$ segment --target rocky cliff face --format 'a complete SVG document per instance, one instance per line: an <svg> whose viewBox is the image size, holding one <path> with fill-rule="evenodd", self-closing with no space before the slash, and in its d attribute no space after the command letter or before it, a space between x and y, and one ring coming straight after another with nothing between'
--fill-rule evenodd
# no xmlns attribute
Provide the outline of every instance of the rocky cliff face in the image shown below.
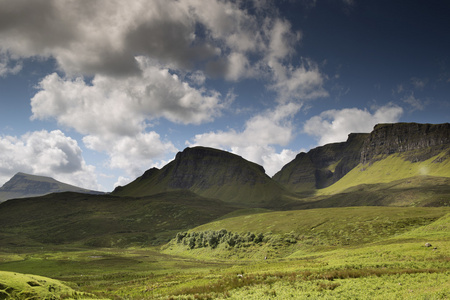
<svg viewBox="0 0 450 300"><path fill-rule="evenodd" d="M448 153L446 157L450 155L450 129L450 123L439 124L395 123L393 124L378 124L370 134L350 134L347 142L324 145L311 150L307 153L301 153L291 162L283 167L281 171L274 175L273 179L289 189L298 193L311 191L329 186L340 179L359 164L370 164L391 154L402 153L402 158L413 162L424 161L444 151Z"/></svg>
<svg viewBox="0 0 450 300"><path fill-rule="evenodd" d="M360 159L360 152L364 141L368 136L368 134L360 133L354 133L349 135L347 142L329 144L315 148L306 153L299 153L296 158L285 166L277 173L272 178L292 191L305 192L320 188L326 187L337 181L341 178L358 164Z"/></svg>
<svg viewBox="0 0 450 300"><path fill-rule="evenodd" d="M362 146L361 153L360 163L365 164L370 163L390 154L397 153L407 153L405 157L412 162L423 161L432 157L450 145L450 123L438 124L399 123L393 124L380 124L376 125Z"/></svg>

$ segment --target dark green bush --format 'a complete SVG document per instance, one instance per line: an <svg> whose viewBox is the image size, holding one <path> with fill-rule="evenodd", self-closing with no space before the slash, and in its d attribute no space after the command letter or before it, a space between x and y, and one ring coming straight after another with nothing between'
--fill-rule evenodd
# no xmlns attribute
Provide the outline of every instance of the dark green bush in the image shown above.
<svg viewBox="0 0 450 300"><path fill-rule="evenodd" d="M189 249L210 247L210 248L214 249L221 244L225 244L231 247L248 247L249 245L262 243L264 239L264 233L259 233L257 234L250 232L243 234L229 232L224 229L218 231L192 232L178 232L174 240L176 243L186 245Z"/></svg>

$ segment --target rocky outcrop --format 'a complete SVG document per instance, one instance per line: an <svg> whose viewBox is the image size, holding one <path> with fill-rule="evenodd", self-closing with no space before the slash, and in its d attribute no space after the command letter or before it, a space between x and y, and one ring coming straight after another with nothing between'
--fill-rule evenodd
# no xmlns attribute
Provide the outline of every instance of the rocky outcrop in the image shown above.
<svg viewBox="0 0 450 300"><path fill-rule="evenodd" d="M272 178L292 191L299 192L307 192L319 188L327 187L340 179L358 164L360 159L361 148L368 134L362 133L353 133L348 136L347 142L329 144L315 148L306 153L303 152L297 155L295 159L286 165L277 173Z"/></svg>
<svg viewBox="0 0 450 300"><path fill-rule="evenodd" d="M388 155L396 153L406 153L405 158L410 161L414 162L427 160L440 152L450 144L450 123L438 124L399 123L391 124L379 124L375 126L373 130L365 141L361 150L360 164L364 164L371 163Z"/></svg>

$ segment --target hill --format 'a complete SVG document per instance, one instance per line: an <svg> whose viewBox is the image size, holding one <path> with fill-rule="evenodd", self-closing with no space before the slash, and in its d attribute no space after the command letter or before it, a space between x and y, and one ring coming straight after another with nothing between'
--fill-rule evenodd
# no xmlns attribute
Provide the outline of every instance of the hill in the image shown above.
<svg viewBox="0 0 450 300"><path fill-rule="evenodd" d="M175 159L161 169L153 168L147 171L140 177L126 186L116 188L112 194L118 196L127 196L140 197L168 191L187 190L194 192L204 197L220 199L222 201L244 205L267 207L278 206L285 201L291 193L266 175L263 167L228 152L206 147L192 147L178 153Z"/></svg>
<svg viewBox="0 0 450 300"><path fill-rule="evenodd" d="M439 177L450 178L450 123L436 124L397 123L393 124L378 124L370 134L351 134L346 142L325 145L311 150L307 153L301 153L272 178L287 188L301 195L330 195L344 192L348 189L360 185L372 185L382 183L386 183L418 176L433 176L437 181L436 185L439 185ZM432 180L428 177L427 184L432 185Z"/></svg>
<svg viewBox="0 0 450 300"><path fill-rule="evenodd" d="M0 203L0 244L4 247L28 246L50 244L70 244L106 247L120 247L124 246L160 244L170 239L177 231L194 227L214 220L237 209L219 200L203 198L189 191L178 191L163 193L142 198L118 197L107 195L93 195L68 192L48 195L40 197L19 199Z"/></svg>
<svg viewBox="0 0 450 300"><path fill-rule="evenodd" d="M15 272L10 272L0 271L0 299L81 299L93 299L98 298L93 295L76 291L68 286L57 280L41 276L26 274L22 274Z"/></svg>
<svg viewBox="0 0 450 300"><path fill-rule="evenodd" d="M58 181L50 177L32 175L19 172L15 175L0 188L0 202L2 202L10 199L40 196L52 193L67 192L72 192L94 194L101 194L101 192L94 191L85 189L64 183Z"/></svg>

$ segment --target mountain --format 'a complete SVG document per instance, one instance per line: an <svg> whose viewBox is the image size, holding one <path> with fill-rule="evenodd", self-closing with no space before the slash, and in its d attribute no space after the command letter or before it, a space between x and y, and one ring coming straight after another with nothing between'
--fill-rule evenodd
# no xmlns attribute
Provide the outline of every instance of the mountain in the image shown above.
<svg viewBox="0 0 450 300"><path fill-rule="evenodd" d="M99 192L85 189L63 183L49 177L32 175L19 172L15 175L0 188L0 203L9 199L19 198L40 196L52 193L67 192L73 192L94 194L98 194L102 192Z"/></svg>
<svg viewBox="0 0 450 300"><path fill-rule="evenodd" d="M307 153L303 152L297 155L295 159L286 165L277 173L273 177L273 179L283 185L288 189L295 192L304 194L313 193L316 189L320 189L331 185L340 179L351 170L359 164L362 145L369 135L364 133L351 133L346 142L328 144L311 150Z"/></svg>
<svg viewBox="0 0 450 300"><path fill-rule="evenodd" d="M311 150L307 153L301 153L292 161L282 168L273 178L288 189L300 194L321 195L329 195L343 192L349 188L364 184L373 184L386 183L418 176L424 180L423 176L450 177L450 124L393 123L395 124L378 124L370 134L350 134L346 142L325 145ZM430 186L429 177L426 184Z"/></svg>
<svg viewBox="0 0 450 300"><path fill-rule="evenodd" d="M237 155L225 151L203 147L192 147L178 153L174 160L161 169L153 168L147 171L140 177L126 186L116 188L112 194L118 196L131 196L135 197L146 196L168 191L188 190L204 197L219 199L226 202L235 202L243 205L260 206L266 206L276 205L290 195L288 191L269 177L262 166L248 161Z"/></svg>

